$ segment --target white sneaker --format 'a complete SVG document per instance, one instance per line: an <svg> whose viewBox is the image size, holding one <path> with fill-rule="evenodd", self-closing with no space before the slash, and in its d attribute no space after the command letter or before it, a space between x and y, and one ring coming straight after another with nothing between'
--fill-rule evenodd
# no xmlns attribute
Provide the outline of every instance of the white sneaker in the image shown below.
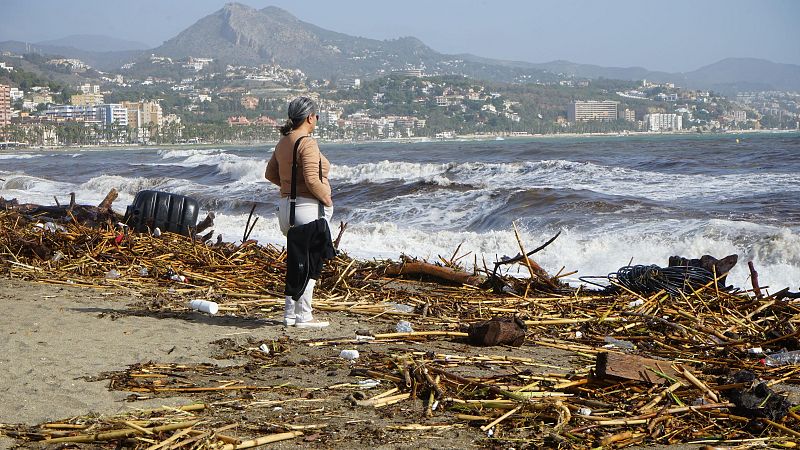
<svg viewBox="0 0 800 450"><path fill-rule="evenodd" d="M296 319L294 318L284 318L283 321L283 325L286 326L295 326L296 322Z"/></svg>
<svg viewBox="0 0 800 450"><path fill-rule="evenodd" d="M313 319L309 321L295 321L295 326L298 328L323 328L329 326L329 322L325 321L321 321Z"/></svg>

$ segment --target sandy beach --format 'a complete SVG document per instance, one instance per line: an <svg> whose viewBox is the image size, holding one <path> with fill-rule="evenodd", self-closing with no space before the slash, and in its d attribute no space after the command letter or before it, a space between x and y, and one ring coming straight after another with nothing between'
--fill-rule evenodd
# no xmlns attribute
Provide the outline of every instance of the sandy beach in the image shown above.
<svg viewBox="0 0 800 450"><path fill-rule="evenodd" d="M67 420L72 417L92 415L111 416L135 410L221 400L238 396L166 395L150 398L141 395L131 402L131 392L108 389L108 380L91 381L105 372L124 371L129 365L148 362L185 364L208 363L223 367L243 364L247 358L220 359L221 347L213 342L226 338L230 345L290 338L289 349L273 364L250 376L249 383L265 385L291 384L293 389L282 391L260 391L245 397L255 401L302 399L312 394L329 412L329 429L337 431L326 434L323 447L361 448L365 438L378 448L408 448L421 444L430 448L468 447L484 436L478 429L457 427L451 430L423 433L410 441L406 432L385 430L387 426L420 420L422 409L419 403L395 412L377 414L369 408L355 408L346 398L354 391L354 387L336 388L355 382L345 361L338 356L343 346L307 346L301 342L308 339L352 337L357 329L367 328L373 332L393 331L395 320L378 318L366 320L340 313L317 315L331 321L334 326L321 330L288 329L273 319L218 315L212 316L192 311L176 314L157 314L140 309L142 296L134 291L63 286L0 278L0 297L6 310L0 317L0 374L0 423L33 425ZM377 344L359 347L363 357L393 350L417 350L476 355L488 351L448 340L431 340L412 344ZM284 406L283 410L253 408L233 414L231 420L254 423L303 422L303 407ZM548 348L527 346L520 349L492 348L491 354L526 356L552 364L573 367L578 361L572 353ZM0 448L12 448L16 441L0 435ZM281 448L296 447L296 441L273 444ZM386 389L380 386L366 392L372 395ZM18 441L22 446L37 448L37 444Z"/></svg>

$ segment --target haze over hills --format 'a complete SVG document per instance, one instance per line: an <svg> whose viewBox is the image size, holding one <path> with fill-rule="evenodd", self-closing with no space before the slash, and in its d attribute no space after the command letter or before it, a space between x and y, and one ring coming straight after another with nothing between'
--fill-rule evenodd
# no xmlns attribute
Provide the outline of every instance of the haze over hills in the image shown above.
<svg viewBox="0 0 800 450"><path fill-rule="evenodd" d="M38 42L34 45L43 46L70 47L80 50L90 52L106 52L129 51L146 50L152 46L143 43L119 39L108 36L100 35L81 34L79 35L71 35L63 38Z"/></svg>
<svg viewBox="0 0 800 450"><path fill-rule="evenodd" d="M96 51L104 47L91 47L91 37L73 36L36 45L36 50L43 53L79 58L102 70L113 70L132 60L143 61L143 57L152 53L173 58L202 57L213 58L221 63L248 65L274 63L289 68L299 68L312 77L333 79L349 76L376 76L393 70L414 67L424 67L427 73L461 74L474 78L505 82L531 80L551 80L562 74L583 78L604 78L628 80L646 79L661 82L669 81L685 87L711 89L726 93L742 90L800 90L800 65L780 64L756 58L728 58L690 72L680 73L657 72L640 67L606 67L562 61L539 63L499 60L467 54L449 55L437 52L416 38L407 37L391 40L378 40L353 36L328 30L300 20L286 11L276 7L257 9L237 3L229 3L219 10L203 18L160 46L150 50ZM9 41L0 44L0 49L24 53L26 43ZM136 43L111 42L106 48L124 45L135 46Z"/></svg>

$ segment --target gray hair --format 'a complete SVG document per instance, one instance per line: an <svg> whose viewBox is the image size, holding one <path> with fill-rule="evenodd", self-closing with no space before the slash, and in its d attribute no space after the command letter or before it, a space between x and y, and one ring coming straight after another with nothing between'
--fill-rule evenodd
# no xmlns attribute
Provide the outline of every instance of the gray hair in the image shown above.
<svg viewBox="0 0 800 450"><path fill-rule="evenodd" d="M307 97L302 96L294 99L289 103L288 110L288 120L280 129L282 135L287 135L294 129L300 126L305 119L311 115L316 113L317 109L316 105L313 100Z"/></svg>

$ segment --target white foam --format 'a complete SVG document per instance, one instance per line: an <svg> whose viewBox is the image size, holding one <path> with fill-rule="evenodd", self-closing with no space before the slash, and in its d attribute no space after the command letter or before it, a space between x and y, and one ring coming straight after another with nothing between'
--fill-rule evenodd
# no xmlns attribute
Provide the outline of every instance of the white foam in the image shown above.
<svg viewBox="0 0 800 450"><path fill-rule="evenodd" d="M348 183L359 183L366 182L379 183L400 180L407 182L427 181L446 186L452 183L444 175L447 170L453 167L453 164L442 164L416 163L384 160L376 163L366 163L353 166L341 165L335 165L331 167L330 179L334 181L340 181Z"/></svg>
<svg viewBox="0 0 800 450"><path fill-rule="evenodd" d="M170 159L185 158L197 155L207 155L219 153L225 151L221 149L161 149L156 153L163 159Z"/></svg>
<svg viewBox="0 0 800 450"><path fill-rule="evenodd" d="M24 159L30 159L42 157L44 155L22 154L0 154L0 160Z"/></svg>
<svg viewBox="0 0 800 450"><path fill-rule="evenodd" d="M743 289L749 289L747 261L752 259L759 272L760 283L774 292L788 286L795 290L800 286L800 233L786 228L765 226L744 222L713 221L704 223L699 221L663 221L626 226L618 225L586 232L565 229L555 242L532 257L544 268L554 275L564 266L564 271L579 270L578 274L567 281L577 282L577 276L590 275L604 276L630 263L666 266L669 256L676 255L697 258L707 253L720 258L731 254L739 254L739 262L729 274L727 282ZM484 261L491 270L497 257L518 255L519 248L512 230L480 232L458 231L432 231L391 222L359 223L350 222L342 240L341 249L354 257L362 259L398 259L401 254L437 261L439 255L449 258L460 244L459 255L470 254L460 261L471 268L476 257L480 268ZM285 237L280 233L274 213L269 213L259 221L250 238L280 246L285 245ZM246 222L246 215L231 215L217 214L217 228L229 239L240 239ZM520 235L528 250L540 245L556 233L552 230L531 231L521 228ZM511 267L512 274L525 274L524 267ZM338 228L334 225L332 233L337 234Z"/></svg>
<svg viewBox="0 0 800 450"><path fill-rule="evenodd" d="M385 160L377 163L366 163L353 166L343 165L333 165L331 171L331 181L343 183L385 183L401 180L407 183L423 181L445 186L455 184L493 190L548 188L592 191L609 195L620 195L662 201L679 200L685 198L702 198L723 200L745 195L757 195L785 191L796 183L794 174L768 172L716 175L690 175L666 173L600 165L595 163L560 160L549 160L506 163L491 163L471 162L456 164L417 163Z"/></svg>

